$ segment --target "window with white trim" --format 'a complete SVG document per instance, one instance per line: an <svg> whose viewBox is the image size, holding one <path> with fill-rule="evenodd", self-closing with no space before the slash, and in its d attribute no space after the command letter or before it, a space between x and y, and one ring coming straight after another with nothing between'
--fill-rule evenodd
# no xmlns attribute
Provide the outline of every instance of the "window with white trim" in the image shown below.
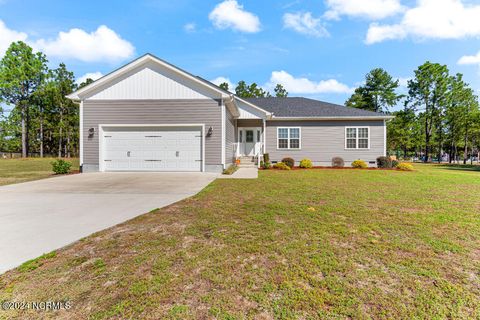
<svg viewBox="0 0 480 320"><path fill-rule="evenodd" d="M300 149L301 145L300 141L301 137L300 127L296 127L288 128L281 127L277 128L277 148L280 149Z"/></svg>
<svg viewBox="0 0 480 320"><path fill-rule="evenodd" d="M369 127L345 127L345 149L369 149L370 143Z"/></svg>

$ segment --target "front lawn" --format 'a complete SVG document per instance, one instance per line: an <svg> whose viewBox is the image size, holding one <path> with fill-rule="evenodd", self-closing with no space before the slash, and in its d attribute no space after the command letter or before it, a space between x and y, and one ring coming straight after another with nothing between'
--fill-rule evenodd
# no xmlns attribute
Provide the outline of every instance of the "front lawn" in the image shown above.
<svg viewBox="0 0 480 320"><path fill-rule="evenodd" d="M0 276L0 301L37 301L70 300L73 309L54 312L22 311L0 311L0 318L33 318L150 319L199 319L206 318L229 319L302 319L389 318L393 319L480 318L480 171L453 170L440 166L416 165L416 172L337 170L260 171L258 180L240 180L218 179L196 196L93 235Z"/></svg>
<svg viewBox="0 0 480 320"><path fill-rule="evenodd" d="M0 159L0 186L3 185L23 182L45 178L53 175L51 163L56 158L28 158L26 159ZM77 158L65 159L65 160L71 162L73 171L78 171L79 167L79 162Z"/></svg>

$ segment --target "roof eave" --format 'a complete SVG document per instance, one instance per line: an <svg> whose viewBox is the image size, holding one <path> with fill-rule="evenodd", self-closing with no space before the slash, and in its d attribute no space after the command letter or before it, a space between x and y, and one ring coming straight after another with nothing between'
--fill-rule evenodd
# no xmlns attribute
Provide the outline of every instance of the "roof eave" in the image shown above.
<svg viewBox="0 0 480 320"><path fill-rule="evenodd" d="M278 121L287 120L294 120L298 121L307 120L389 120L394 118L394 116L325 116L317 117L289 117L273 116L270 120Z"/></svg>

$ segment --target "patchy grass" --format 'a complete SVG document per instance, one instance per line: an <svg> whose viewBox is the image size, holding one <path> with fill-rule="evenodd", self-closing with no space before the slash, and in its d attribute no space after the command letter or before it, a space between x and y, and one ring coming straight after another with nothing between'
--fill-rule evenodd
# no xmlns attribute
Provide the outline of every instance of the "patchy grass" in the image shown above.
<svg viewBox="0 0 480 320"><path fill-rule="evenodd" d="M55 257L57 252L53 251L51 252L43 255L37 258L28 261L24 263L18 267L18 271L22 272L26 272L31 271L36 269L40 266L47 260Z"/></svg>
<svg viewBox="0 0 480 320"><path fill-rule="evenodd" d="M226 175L231 175L235 173L239 168L236 164L233 164L231 165L227 168L224 170L223 169L223 174Z"/></svg>
<svg viewBox="0 0 480 320"><path fill-rule="evenodd" d="M73 309L53 312L17 311L0 312L0 318L8 318L175 319L215 318L220 319L407 319L480 318L480 172L449 170L439 166L415 165L416 172L346 170L260 171L258 180L217 180L196 196L93 235L58 251L56 256L45 260L36 268L25 272L18 268L0 276L0 300L18 301L71 300Z"/></svg>
<svg viewBox="0 0 480 320"><path fill-rule="evenodd" d="M0 185L4 185L41 179L49 177L53 175L51 162L57 159L55 158L29 158L25 159L0 159ZM65 159L65 160L72 163L72 171L79 171L79 162L77 158Z"/></svg>

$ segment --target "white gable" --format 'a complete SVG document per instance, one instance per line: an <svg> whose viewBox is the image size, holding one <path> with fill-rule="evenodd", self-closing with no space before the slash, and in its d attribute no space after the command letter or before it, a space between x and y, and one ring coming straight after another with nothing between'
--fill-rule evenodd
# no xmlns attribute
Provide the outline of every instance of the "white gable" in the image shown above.
<svg viewBox="0 0 480 320"><path fill-rule="evenodd" d="M86 99L105 100L136 100L165 99L205 99L210 98L219 99L220 95L212 90L198 83L185 78L174 72L155 63L147 62L125 74L105 84L87 96Z"/></svg>
<svg viewBox="0 0 480 320"><path fill-rule="evenodd" d="M237 104L240 114L241 115L237 118L240 119L261 119L265 117L265 113L257 109L252 107L241 101L237 100Z"/></svg>

